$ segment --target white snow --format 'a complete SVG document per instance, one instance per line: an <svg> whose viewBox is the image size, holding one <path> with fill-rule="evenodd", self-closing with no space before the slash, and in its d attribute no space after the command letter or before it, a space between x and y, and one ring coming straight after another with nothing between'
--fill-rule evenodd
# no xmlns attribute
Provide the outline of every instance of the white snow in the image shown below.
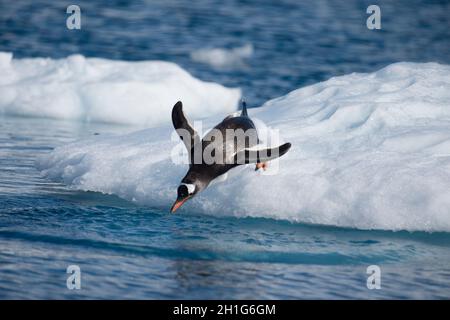
<svg viewBox="0 0 450 320"><path fill-rule="evenodd" d="M215 184L185 204L176 214L192 211L206 214L263 217L308 223L366 229L444 231L450 232L450 66L433 63L396 63L371 74L350 74L296 90L283 97L265 103L262 107L249 110L250 116L266 123L270 128L279 130L284 140L292 143L292 148L279 162L278 170L269 164L272 175L265 175L254 171L254 166L244 166L231 170L226 181ZM45 176L76 188L114 194L137 203L169 210L176 196L176 188L187 169L187 165L175 165L171 160L171 149L180 143L175 139L171 141L173 129L169 126L140 131L120 137L97 137L57 148L37 163ZM221 120L222 116L209 119L204 127L211 126ZM192 122L196 117L187 111Z"/></svg>
<svg viewBox="0 0 450 320"><path fill-rule="evenodd" d="M12 53L0 52L0 113L12 115L113 123L141 125L152 127L170 122L170 110L179 99L185 101L187 112L196 117L205 117L219 113L236 111L241 92L238 88L227 88L215 83L205 82L195 78L174 63L159 61L126 62L95 58L86 58L81 55L73 55L66 58L57 60L46 58L12 59Z"/></svg>
<svg viewBox="0 0 450 320"><path fill-rule="evenodd" d="M254 50L252 44L246 44L242 46L229 49L219 48L207 48L201 49L191 52L190 56L192 60L198 62L206 64L216 69L232 69L241 68L246 66L246 60L250 58L253 54Z"/></svg>

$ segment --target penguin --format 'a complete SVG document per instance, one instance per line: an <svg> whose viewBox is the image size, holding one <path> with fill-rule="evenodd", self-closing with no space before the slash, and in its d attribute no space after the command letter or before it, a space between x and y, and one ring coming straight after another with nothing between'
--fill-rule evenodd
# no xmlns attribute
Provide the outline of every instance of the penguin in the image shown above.
<svg viewBox="0 0 450 320"><path fill-rule="evenodd" d="M206 188L215 179L225 174L230 170L237 166L252 163L256 164L255 171L262 167L265 171L266 162L277 158L287 153L291 146L289 142L275 148L259 149L253 149L261 142L258 138L256 128L247 111L246 103L242 100L242 112L227 116L201 139L184 114L182 102L178 101L174 106L172 110L172 120L174 128L184 143L189 155L189 168L187 173L182 180L177 190L177 198L170 210L171 214L178 209L187 201ZM245 132L246 136L243 143L237 143L234 137L228 139L227 133L232 132ZM212 150L211 154L214 156L217 151L217 159L224 160L212 162L204 157L205 151ZM217 139L220 135L223 139Z"/></svg>

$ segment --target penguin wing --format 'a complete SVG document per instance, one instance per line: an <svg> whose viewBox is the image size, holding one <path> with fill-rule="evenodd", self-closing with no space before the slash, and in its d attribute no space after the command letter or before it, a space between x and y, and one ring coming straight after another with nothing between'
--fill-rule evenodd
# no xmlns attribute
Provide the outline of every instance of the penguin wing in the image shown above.
<svg viewBox="0 0 450 320"><path fill-rule="evenodd" d="M278 147L262 149L245 149L238 152L234 155L234 163L238 165L243 164L264 162L278 158L287 153L291 146L291 143L286 143Z"/></svg>
<svg viewBox="0 0 450 320"><path fill-rule="evenodd" d="M172 112L172 122L174 127L181 139L184 143L189 154L191 154L195 144L200 142L199 136L195 130L191 125L185 116L182 107L182 102L178 101L174 106Z"/></svg>

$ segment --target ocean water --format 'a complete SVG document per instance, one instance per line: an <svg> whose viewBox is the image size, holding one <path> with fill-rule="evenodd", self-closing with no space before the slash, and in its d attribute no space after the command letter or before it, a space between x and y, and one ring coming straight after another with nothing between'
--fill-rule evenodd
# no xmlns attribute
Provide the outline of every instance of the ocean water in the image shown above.
<svg viewBox="0 0 450 320"><path fill-rule="evenodd" d="M36 159L56 147L85 137L132 132L136 127L0 116L0 299L112 298L163 299L259 299L364 298L375 299L398 298L450 299L450 233L367 230L287 222L281 219L227 217L188 212L172 215L159 207L139 205L111 195L79 191L44 178L36 167ZM450 32L448 26L449 1L409 1L381 2L383 30L370 32L365 26L367 1L321 1L299 3L295 1L260 2L242 1L198 1L194 2L168 1L129 2L119 1L79 2L82 12L82 31L68 31L65 27L65 8L58 3L42 1L18 1L0 5L0 51L12 51L16 57L44 57L60 58L77 52L86 56L126 60L159 59L175 62L200 79L240 88L251 105L257 105L302 86L352 72L372 71L396 61L438 62L450 65ZM239 55L223 64L210 64L208 59L193 59L193 52L207 48L248 48L252 47L250 55ZM66 286L68 265L78 265L81 270L81 290L69 290ZM381 268L381 289L369 290L366 284L370 264Z"/></svg>
<svg viewBox="0 0 450 320"><path fill-rule="evenodd" d="M450 5L448 0L418 0L376 1L382 12L382 30L371 31L366 28L366 9L374 1L366 0L354 0L338 1L329 0L307 1L285 0L232 0L228 1L212 0L183 1L177 0L154 0L132 1L121 0L75 1L81 8L82 18L80 31L66 29L66 4L47 0L25 1L0 2L0 51L12 51L17 58L40 57L62 58L78 53L86 56L123 60L165 60L177 63L200 79L217 82L229 87L240 87L250 106L257 106L270 99L278 97L302 86L325 80L333 76L357 72L372 72L394 62L404 61L449 63L450 35L448 16ZM234 59L224 68L217 69L193 59L192 55L199 50L212 48L229 49L246 47L253 47L251 56L237 63Z"/></svg>

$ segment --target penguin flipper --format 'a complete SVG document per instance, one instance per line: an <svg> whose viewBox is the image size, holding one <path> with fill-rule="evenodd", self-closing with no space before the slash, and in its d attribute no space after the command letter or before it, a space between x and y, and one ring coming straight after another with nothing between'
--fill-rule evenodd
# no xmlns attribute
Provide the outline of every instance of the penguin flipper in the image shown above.
<svg viewBox="0 0 450 320"><path fill-rule="evenodd" d="M236 153L234 157L235 164L239 165L240 164L259 163L269 161L278 158L287 153L291 146L291 143L286 143L278 147L254 150L250 149L245 149Z"/></svg>
<svg viewBox="0 0 450 320"><path fill-rule="evenodd" d="M249 117L248 116L247 110L246 106L246 103L244 99L241 100L242 107L241 116Z"/></svg>
<svg viewBox="0 0 450 320"><path fill-rule="evenodd" d="M191 153L195 144L201 141L195 129L191 125L185 116L182 107L182 102L178 101L174 106L172 110L172 122L174 127L181 139L184 143L188 152Z"/></svg>

